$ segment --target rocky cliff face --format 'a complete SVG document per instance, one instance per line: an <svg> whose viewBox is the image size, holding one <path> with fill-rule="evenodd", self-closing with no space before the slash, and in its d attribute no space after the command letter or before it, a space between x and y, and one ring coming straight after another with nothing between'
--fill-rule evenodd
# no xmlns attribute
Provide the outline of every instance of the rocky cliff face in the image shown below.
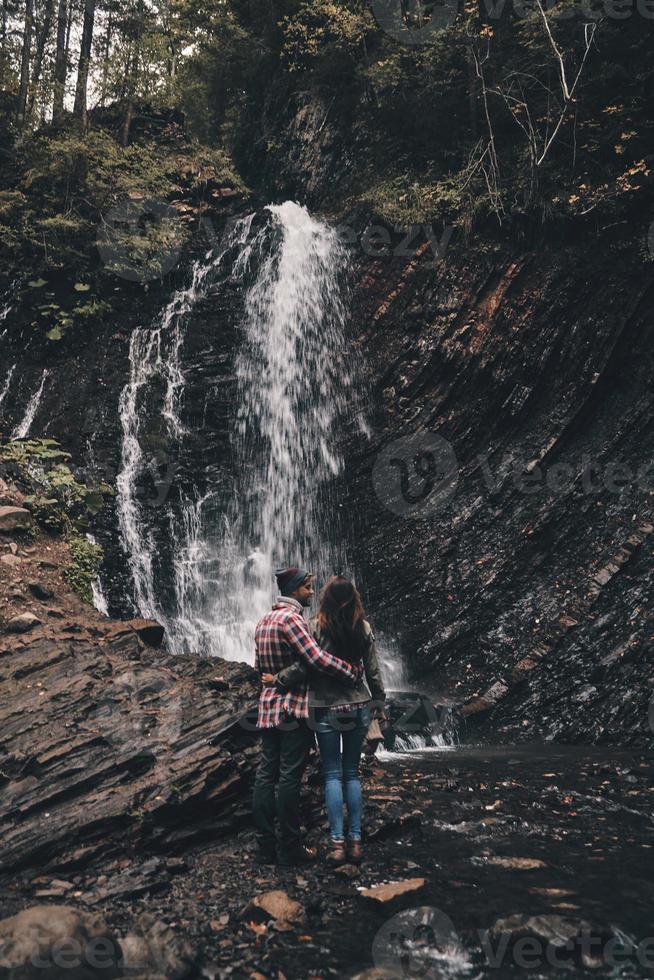
<svg viewBox="0 0 654 980"><path fill-rule="evenodd" d="M605 239L595 250L586 242L526 249L454 242L437 265L426 243L409 258L359 259L351 353L364 363L374 431L369 442L351 438L348 447L350 497L361 574L379 626L395 632L415 679L469 702L463 710L475 731L490 739L538 738L599 742L647 741L651 685L652 491L653 413L651 387L653 345L652 270L616 242ZM425 432L446 440L440 459L449 475L435 481L445 490L421 500L430 483L423 457ZM371 476L377 467L396 488L399 514L386 507ZM394 440L394 465L381 451Z"/></svg>
<svg viewBox="0 0 654 980"><path fill-rule="evenodd" d="M350 357L357 364L371 435L367 440L354 425L342 434L351 547L374 623L387 636L393 635L416 683L465 704L466 723L486 739L647 740L652 621L648 607L652 570L652 402L649 390L652 365L652 268L609 233L530 247L481 237L465 242L440 227L414 234L387 227L361 211L342 221L354 257ZM34 343L18 311L3 322L7 372L17 365L1 410L5 433L17 427L48 369L33 431L55 436L74 454L83 474L115 483L121 464L120 394L130 376L130 340L136 327L154 323L175 289L189 282L191 259L203 256L209 243L201 226L186 257L165 281L124 291L125 302L114 322L45 348ZM156 559L165 604L165 573L174 559L170 528L176 502L213 488L226 503L233 488L229 435L234 407L234 368L243 298L242 282L230 279L198 299L184 328L184 435L175 441L154 415L140 433L150 463L138 479L139 506L156 539ZM320 205L325 184L340 180L348 167L340 133L325 105L308 98L291 117L278 184ZM115 502L109 500L95 530L105 550L103 577L112 613L134 617L128 562L119 543ZM432 472L426 433L436 434L448 478ZM157 380L143 397L161 398ZM218 235L228 215L213 216Z"/></svg>

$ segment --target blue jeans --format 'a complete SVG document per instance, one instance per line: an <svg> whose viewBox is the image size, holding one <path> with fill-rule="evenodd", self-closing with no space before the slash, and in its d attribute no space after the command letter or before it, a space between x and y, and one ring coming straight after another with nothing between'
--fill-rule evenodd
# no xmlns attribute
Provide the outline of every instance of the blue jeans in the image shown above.
<svg viewBox="0 0 654 980"><path fill-rule="evenodd" d="M367 704L355 710L330 714L327 709L315 708L316 734L322 762L326 806L332 840L344 841L344 826L343 803L347 804L348 818L348 838L356 840L361 840L362 796L358 772L361 754L370 720L370 711Z"/></svg>

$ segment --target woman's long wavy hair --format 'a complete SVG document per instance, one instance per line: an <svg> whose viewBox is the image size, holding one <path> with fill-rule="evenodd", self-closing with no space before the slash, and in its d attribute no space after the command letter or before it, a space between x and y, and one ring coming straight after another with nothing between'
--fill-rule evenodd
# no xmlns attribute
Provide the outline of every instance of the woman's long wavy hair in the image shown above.
<svg viewBox="0 0 654 980"><path fill-rule="evenodd" d="M342 576L334 576L326 582L321 593L319 610L316 619L318 627L332 643L335 653L342 659L352 663L360 662L369 641L364 625L365 616L360 594L352 582Z"/></svg>

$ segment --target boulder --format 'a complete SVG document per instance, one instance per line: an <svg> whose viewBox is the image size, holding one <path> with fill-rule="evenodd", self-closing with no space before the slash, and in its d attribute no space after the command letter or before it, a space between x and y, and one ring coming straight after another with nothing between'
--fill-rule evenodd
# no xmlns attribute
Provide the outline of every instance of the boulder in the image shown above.
<svg viewBox="0 0 654 980"><path fill-rule="evenodd" d="M32 595L40 601L45 601L53 597L53 592L39 581L34 580L27 583L27 585Z"/></svg>
<svg viewBox="0 0 654 980"><path fill-rule="evenodd" d="M273 890L255 897L242 911L241 917L247 921L263 922L272 919L281 924L302 924L305 920L305 911L300 903L290 898L287 893L281 890Z"/></svg>
<svg viewBox="0 0 654 980"><path fill-rule="evenodd" d="M164 626L153 620L135 619L127 622L125 625L131 628L136 633L143 642L149 646L157 647L161 645L164 635Z"/></svg>
<svg viewBox="0 0 654 980"><path fill-rule="evenodd" d="M2 976L17 980L93 980L100 978L114 978L121 975L119 964L122 957L119 941L100 916L82 912L70 906L38 905L24 910L12 917L0 921L0 962Z"/></svg>
<svg viewBox="0 0 654 980"><path fill-rule="evenodd" d="M17 555L10 553L12 554L7 554L0 557L0 562L9 567L17 567L23 564L23 559Z"/></svg>
<svg viewBox="0 0 654 980"><path fill-rule="evenodd" d="M358 893L362 898L378 907L382 906L395 905L408 896L412 901L422 894L426 883L426 878L419 877L368 888L361 888Z"/></svg>
<svg viewBox="0 0 654 980"><path fill-rule="evenodd" d="M141 895L167 887L170 875L160 858L156 868L140 859L138 875L111 865L124 852L133 857L136 844L145 852L176 854L192 843L220 838L249 818L251 784L257 756L256 734L241 720L257 702L259 677L246 664L171 654L143 645L134 631L92 638L71 629L77 625L66 618L24 635L0 636L0 669L0 727L13 731L9 753L3 759L0 891L15 878L14 868L37 868L46 879L67 878L71 868L83 866L89 877L101 868L106 881L84 882L85 901L103 901L102 895ZM230 681L230 690L216 694L205 682L217 670Z"/></svg>
<svg viewBox="0 0 654 980"><path fill-rule="evenodd" d="M590 923L557 915L546 915L530 916L526 914L516 914L502 918L497 919L488 931L492 939L498 939L503 936L508 936L514 941L525 936L533 936L547 943L551 942L555 945L562 945L580 935L582 931L591 932Z"/></svg>
<svg viewBox="0 0 654 980"><path fill-rule="evenodd" d="M36 616L30 612L26 612L13 617L7 621L5 629L10 633L24 633L29 631L35 627L41 624L41 620Z"/></svg>
<svg viewBox="0 0 654 980"><path fill-rule="evenodd" d="M29 511L21 507L9 505L0 506L0 532L9 533L20 530L28 530L32 525L32 517Z"/></svg>

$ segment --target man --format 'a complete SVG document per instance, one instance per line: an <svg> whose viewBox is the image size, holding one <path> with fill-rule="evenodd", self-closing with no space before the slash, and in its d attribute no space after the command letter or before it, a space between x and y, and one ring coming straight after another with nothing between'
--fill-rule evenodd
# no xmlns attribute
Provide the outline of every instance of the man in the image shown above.
<svg viewBox="0 0 654 980"><path fill-rule="evenodd" d="M274 684L264 684L260 695L257 725L261 730L261 757L255 781L253 811L257 831L258 859L263 863L274 863L276 859L275 816L279 827L279 864L286 866L315 860L315 850L304 846L301 839L299 808L301 780L315 735L308 726L309 702L307 685L305 680L299 687L280 691ZM299 659L320 671L343 676L356 684L362 670L319 648L310 632L303 616L303 609L309 605L314 595L313 575L297 566L277 570L276 577L280 595L270 611L258 623L255 632L256 657L255 667L261 675L275 675Z"/></svg>

